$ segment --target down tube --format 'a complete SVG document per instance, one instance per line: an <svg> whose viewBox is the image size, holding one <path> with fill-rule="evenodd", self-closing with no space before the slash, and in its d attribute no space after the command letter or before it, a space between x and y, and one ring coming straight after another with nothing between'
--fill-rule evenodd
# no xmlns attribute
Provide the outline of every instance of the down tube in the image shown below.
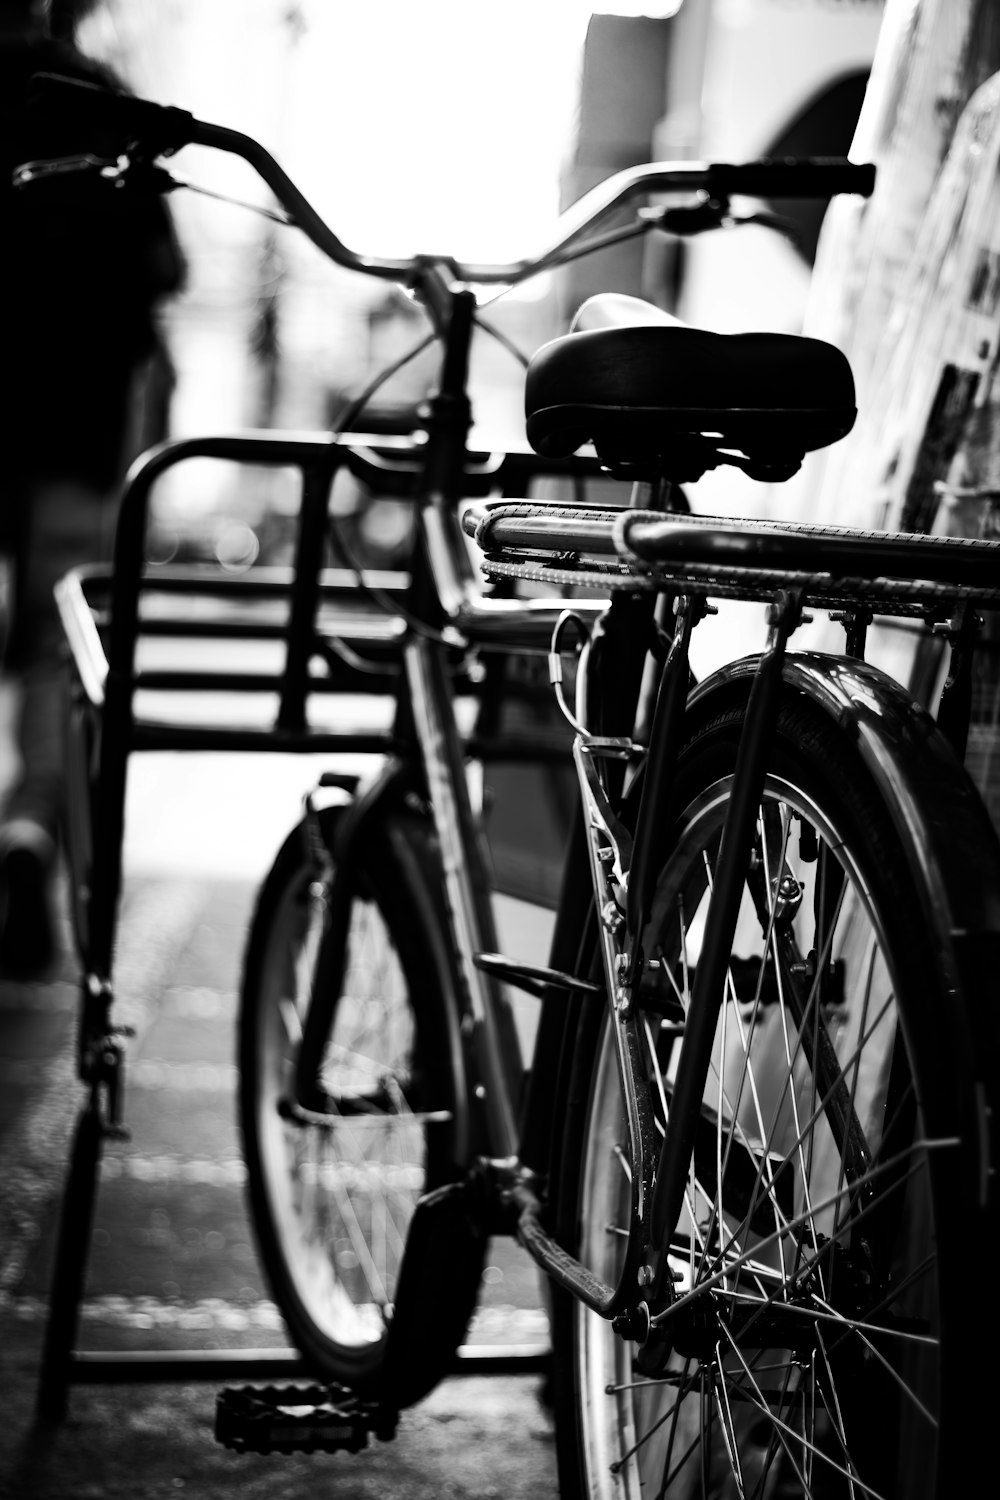
<svg viewBox="0 0 1000 1500"><path fill-rule="evenodd" d="M512 1010L500 986L473 964L474 954L498 949L489 886L477 823L470 803L462 748L451 709L451 687L446 675L441 644L417 635L404 646L404 662L412 712L420 745L441 855L454 949L473 1021L473 1052L489 1133L489 1149L495 1156L513 1157L518 1143L516 1109L523 1073L523 1063Z"/></svg>

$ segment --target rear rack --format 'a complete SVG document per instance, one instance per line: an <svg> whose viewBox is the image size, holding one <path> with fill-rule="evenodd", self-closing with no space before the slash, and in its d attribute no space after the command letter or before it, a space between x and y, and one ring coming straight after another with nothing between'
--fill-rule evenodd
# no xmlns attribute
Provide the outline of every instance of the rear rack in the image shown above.
<svg viewBox="0 0 1000 1500"><path fill-rule="evenodd" d="M1000 542L861 530L842 527L671 515L626 508L600 510L545 502L499 502L471 507L464 525L485 553L483 571L490 578L516 578L607 590L673 590L724 598L767 599L778 589L800 589L817 608L851 608L863 604L882 614L940 620L966 602L987 609L1000 608Z"/></svg>

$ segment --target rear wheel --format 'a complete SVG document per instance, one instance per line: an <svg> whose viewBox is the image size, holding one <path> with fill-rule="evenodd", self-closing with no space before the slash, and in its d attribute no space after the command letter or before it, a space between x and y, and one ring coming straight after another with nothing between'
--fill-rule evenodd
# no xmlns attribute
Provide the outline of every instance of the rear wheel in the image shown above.
<svg viewBox="0 0 1000 1500"><path fill-rule="evenodd" d="M976 1314L969 1289L979 1209L972 1087L949 1029L966 1036L961 995L947 993L937 963L940 934L928 930L910 871L879 796L845 736L806 705L783 711L762 801L682 1212L669 1243L650 1252L655 1265L667 1257L678 1303L643 1349L616 1336L609 1323L564 1298L558 1304L556 1339L560 1472L563 1494L621 1497L929 1497L945 1493L974 1435L957 1394L976 1380ZM719 713L681 757L669 855L660 873L643 953L660 961L640 996L648 1087L661 1133L669 1117L674 1080L683 1062L682 1024L688 1006L730 788L740 714ZM622 1089L605 1009L594 1004L577 1043L558 1212L562 1240L608 1284L617 1284L622 1268L630 1204L630 1166Z"/></svg>
<svg viewBox="0 0 1000 1500"><path fill-rule="evenodd" d="M438 882L427 833L418 816L370 820L348 875L312 858L303 828L292 833L277 858L259 897L244 966L239 1043L241 1120L253 1219L270 1288L295 1343L319 1374L362 1391L376 1392L405 1239L418 1197L456 1176L464 1120L463 1080L451 969L440 939L433 896ZM332 851L340 808L320 813L323 844ZM309 1062L299 1061L305 1035Z"/></svg>

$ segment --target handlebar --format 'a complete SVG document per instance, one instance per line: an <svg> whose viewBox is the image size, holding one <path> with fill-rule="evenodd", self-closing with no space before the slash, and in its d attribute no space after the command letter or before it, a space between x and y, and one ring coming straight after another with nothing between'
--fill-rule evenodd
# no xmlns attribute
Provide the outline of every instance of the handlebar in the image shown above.
<svg viewBox="0 0 1000 1500"><path fill-rule="evenodd" d="M26 103L30 114L57 123L100 130L120 139L122 150L141 142L147 155L168 154L191 142L196 121L190 113L174 106L165 106L81 80L48 73L36 73L30 82Z"/></svg>
<svg viewBox="0 0 1000 1500"><path fill-rule="evenodd" d="M709 166L707 191L713 198L740 195L761 198L825 198L843 194L870 196L875 185L875 168L873 164L854 164L842 158L790 159L768 159L742 164L715 163Z"/></svg>
<svg viewBox="0 0 1000 1500"><path fill-rule="evenodd" d="M187 111L51 74L39 74L33 79L28 106L79 126L98 128L119 141L122 155L168 155L191 143L237 155L251 166L296 224L325 256L345 268L380 278L411 284L429 257L394 259L366 256L353 251L339 239L267 150L252 138L234 130L201 121ZM586 193L558 219L555 235L534 254L511 263L469 263L442 256L458 280L480 285L514 285L553 265L577 249L585 233L615 209L651 193L689 194L724 200L733 194L759 198L828 197L840 194L871 195L875 179L875 166L854 164L842 159L765 160L743 164L663 162L633 167L617 173ZM22 186L43 176L42 164L34 163L20 169L14 180Z"/></svg>

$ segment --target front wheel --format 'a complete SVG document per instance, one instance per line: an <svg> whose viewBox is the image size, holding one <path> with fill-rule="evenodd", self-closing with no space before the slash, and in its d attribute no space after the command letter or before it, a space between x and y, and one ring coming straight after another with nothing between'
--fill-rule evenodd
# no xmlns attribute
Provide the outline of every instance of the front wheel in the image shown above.
<svg viewBox="0 0 1000 1500"><path fill-rule="evenodd" d="M607 1322L563 1296L556 1307L556 1387L561 1492L610 1500L698 1497L854 1497L923 1500L951 1493L955 1473L982 1440L972 1416L996 1317L990 1293L976 1297L979 1244L974 1092L960 1038L969 1036L968 998L942 983L938 949L948 934L933 929L881 797L847 737L809 704L792 701L782 711L763 795L680 1218L667 1244L651 1248L654 1268L666 1260L677 1302L643 1349L617 1336ZM642 948L660 966L644 980L640 1002L647 1088L661 1134L669 1121L674 1082L684 1062L682 1038L731 784L741 715L734 707L703 725L680 759L669 843ZM606 1008L594 1003L580 1031L573 1068L557 1214L562 1241L608 1285L620 1279L629 1221L630 1165L623 1095Z"/></svg>
<svg viewBox="0 0 1000 1500"><path fill-rule="evenodd" d="M340 807L318 814L323 856L317 863L304 828L296 829L283 846L260 894L245 958L239 1029L240 1113L252 1216L267 1280L294 1342L319 1376L376 1395L403 1248L419 1196L458 1176L467 1119L452 967L442 940L434 897L438 878L428 831L419 816L401 813L369 821L347 870L332 866Z"/></svg>

